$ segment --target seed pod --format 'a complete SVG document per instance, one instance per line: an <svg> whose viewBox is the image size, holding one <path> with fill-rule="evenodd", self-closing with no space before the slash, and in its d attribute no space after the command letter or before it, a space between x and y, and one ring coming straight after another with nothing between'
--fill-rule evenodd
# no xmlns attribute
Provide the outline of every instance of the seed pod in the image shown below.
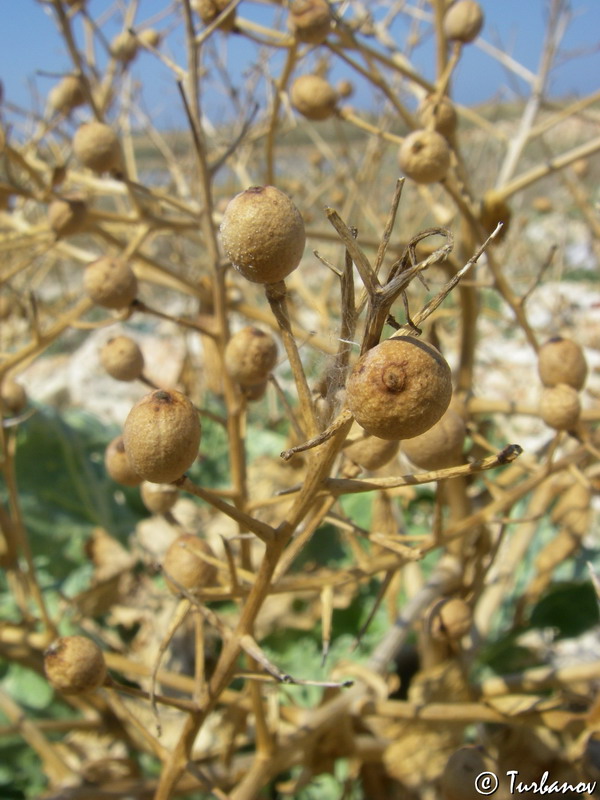
<svg viewBox="0 0 600 800"><path fill-rule="evenodd" d="M128 336L118 336L110 339L104 344L100 351L100 362L108 374L117 380L124 381L132 381L141 377L144 367L144 360L143 355L137 343Z"/></svg>
<svg viewBox="0 0 600 800"><path fill-rule="evenodd" d="M326 0L292 0L290 6L289 27L297 40L303 42L313 44L320 44L324 42L331 31L332 23L331 11Z"/></svg>
<svg viewBox="0 0 600 800"><path fill-rule="evenodd" d="M121 152L118 137L111 127L101 122L94 121L82 124L76 132L73 141L73 150L79 161L85 166L98 174L118 169L121 165Z"/></svg>
<svg viewBox="0 0 600 800"><path fill-rule="evenodd" d="M122 309L130 305L136 297L138 288L136 276L127 263L117 258L106 256L98 259L87 266L84 273L84 287L87 294L96 304L109 309Z"/></svg>
<svg viewBox="0 0 600 800"><path fill-rule="evenodd" d="M412 132L404 139L399 151L399 164L402 171L416 182L422 184L433 183L444 179L450 166L451 152L446 140L438 131L421 129Z"/></svg>
<svg viewBox="0 0 600 800"><path fill-rule="evenodd" d="M290 97L293 107L300 113L308 119L316 121L324 120L330 117L335 113L338 96L334 88L323 77L313 74L299 76L290 87Z"/></svg>
<svg viewBox="0 0 600 800"><path fill-rule="evenodd" d="M544 195L539 195L534 197L532 201L532 209L540 213L545 214L550 213L554 207L552 201L548 196Z"/></svg>
<svg viewBox="0 0 600 800"><path fill-rule="evenodd" d="M479 218L482 225L487 234L491 234L500 222L504 225L493 241L497 243L501 241L506 235L512 215L512 211L502 196L492 189L484 194L482 201Z"/></svg>
<svg viewBox="0 0 600 800"><path fill-rule="evenodd" d="M58 84L51 89L48 95L48 105L51 110L57 113L68 113L77 107L82 106L85 102L85 96L83 92L80 79L76 76L72 75L67 75Z"/></svg>
<svg viewBox="0 0 600 800"><path fill-rule="evenodd" d="M151 512L157 514L165 514L174 506L179 496L179 490L172 484L157 484L144 481L141 485L140 491L142 500L146 508Z"/></svg>
<svg viewBox="0 0 600 800"><path fill-rule="evenodd" d="M217 584L218 571L215 566L202 559L199 553L215 557L212 549L204 540L192 534L183 534L173 541L167 550L163 562L163 569L169 590L174 594L180 594L180 590L177 584L190 591ZM173 578L173 582L168 579Z"/></svg>
<svg viewBox="0 0 600 800"><path fill-rule="evenodd" d="M346 99L350 97L354 94L354 86L351 81L345 79L341 79L336 85L336 90L338 97Z"/></svg>
<svg viewBox="0 0 600 800"><path fill-rule="evenodd" d="M12 378L5 378L2 382L0 389L0 405L2 412L6 413L11 416L20 414L27 405L27 395L25 390L22 385L18 383Z"/></svg>
<svg viewBox="0 0 600 800"><path fill-rule="evenodd" d="M465 424L460 415L449 407L440 420L425 432L403 443L402 450L416 466L427 470L440 469L457 465L462 461L462 452L465 435Z"/></svg>
<svg viewBox="0 0 600 800"><path fill-rule="evenodd" d="M157 48L160 44L161 40L161 36L159 32L152 28L148 28L138 33L138 37L139 41L144 45L149 46L153 48Z"/></svg>
<svg viewBox="0 0 600 800"><path fill-rule="evenodd" d="M122 435L118 435L109 444L105 452L104 462L107 473L114 481L124 486L131 487L139 486L143 479L135 472L130 463L126 453Z"/></svg>
<svg viewBox="0 0 600 800"><path fill-rule="evenodd" d="M194 0L193 7L198 14L200 18L205 25L209 25L225 8L230 0ZM232 31L235 27L236 9L228 13L219 25L220 29L227 32Z"/></svg>
<svg viewBox="0 0 600 800"><path fill-rule="evenodd" d="M441 600L434 606L430 619L430 629L431 635L435 640L445 642L451 641L456 642L463 638L470 630L472 622L472 610L468 603L461 598L455 597Z"/></svg>
<svg viewBox="0 0 600 800"><path fill-rule="evenodd" d="M263 382L252 385L241 387L241 392L247 402L255 402L263 398L266 392L268 384L268 380L264 380Z"/></svg>
<svg viewBox="0 0 600 800"><path fill-rule="evenodd" d="M107 676L106 666L102 650L90 639L84 636L75 635L71 636L60 637L47 648L44 654L44 668L46 676L53 687L65 695L80 695L88 693L104 684Z"/></svg>
<svg viewBox="0 0 600 800"><path fill-rule="evenodd" d="M229 375L243 387L253 386L264 382L275 365L277 358L277 344L272 336L253 326L248 326L233 335L227 344L224 355L224 364Z"/></svg>
<svg viewBox="0 0 600 800"><path fill-rule="evenodd" d="M494 771L494 763L480 747L470 745L466 745L453 752L450 756L444 768L441 778L442 795L444 800L480 800L481 796L476 780L482 773Z"/></svg>
<svg viewBox="0 0 600 800"><path fill-rule="evenodd" d="M80 198L60 198L52 201L48 208L47 216L49 227L55 234L57 239L64 238L78 233L85 230L87 221L87 206L84 200Z"/></svg>
<svg viewBox="0 0 600 800"><path fill-rule="evenodd" d="M558 336L550 339L538 350L538 373L544 386L551 387L561 383L571 386L578 391L582 389L586 381L588 368L585 356L581 346L572 340Z"/></svg>
<svg viewBox="0 0 600 800"><path fill-rule="evenodd" d="M457 115L453 104L447 96L439 96L430 94L423 99L418 108L417 115L419 122L424 129L435 130L447 139L453 136L456 129L457 123Z"/></svg>
<svg viewBox="0 0 600 800"><path fill-rule="evenodd" d="M585 178L589 173L590 165L588 159L584 158L580 158L573 162L571 166L577 177L581 178Z"/></svg>
<svg viewBox="0 0 600 800"><path fill-rule="evenodd" d="M448 407L452 394L451 373L448 364L435 347L412 336L398 336L386 340L369 350L360 357L348 379L346 389L346 402L356 421L370 434L385 439L409 439L426 431L440 419Z"/></svg>
<svg viewBox="0 0 600 800"><path fill-rule="evenodd" d="M221 240L225 251L235 267L249 281L265 284L271 284L282 280L298 266L304 251L305 241L305 231L302 217L296 206L288 196L273 186L254 186L235 196L227 205L220 228Z"/></svg>
<svg viewBox="0 0 600 800"><path fill-rule="evenodd" d="M116 35L111 44L111 50L112 54L116 59L124 64L130 63L136 57L139 45L137 38L128 31L123 31Z"/></svg>
<svg viewBox="0 0 600 800"><path fill-rule="evenodd" d="M447 39L464 43L470 43L477 37L483 27L484 17L481 6L474 0L458 0L449 7L444 16L443 25L444 32Z"/></svg>
<svg viewBox="0 0 600 800"><path fill-rule="evenodd" d="M371 436L362 431L358 425L355 425L350 435L354 432L359 434L357 439L344 449L344 454L350 459L363 468L370 471L378 469L386 464L394 458L398 451L399 447L399 441L391 439L383 439L376 436Z"/></svg>
<svg viewBox="0 0 600 800"><path fill-rule="evenodd" d="M580 416L581 408L578 392L573 387L566 384L557 384L556 386L544 388L540 399L539 412L541 417L546 424L556 430L571 430L576 426Z"/></svg>
<svg viewBox="0 0 600 800"><path fill-rule="evenodd" d="M128 459L135 472L143 479L155 483L171 483L182 477L197 457L201 436L201 427L197 410L186 396L175 390L156 390L143 397L130 411L124 425L123 438Z"/></svg>

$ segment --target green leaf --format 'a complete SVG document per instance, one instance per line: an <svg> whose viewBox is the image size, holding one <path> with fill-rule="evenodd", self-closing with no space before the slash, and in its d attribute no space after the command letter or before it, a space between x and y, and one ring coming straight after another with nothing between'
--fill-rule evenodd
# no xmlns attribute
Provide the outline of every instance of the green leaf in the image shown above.
<svg viewBox="0 0 600 800"><path fill-rule="evenodd" d="M593 587L590 582L581 583L570 582L553 585L534 607L531 613L530 622L533 627L542 628L551 627L557 629L557 638L566 638L578 636L598 624L600 620L598 601Z"/></svg>
<svg viewBox="0 0 600 800"><path fill-rule="evenodd" d="M52 701L54 693L47 680L43 677L32 671L15 664L11 664L2 683L4 690L11 696L14 701L27 708L39 711L46 708Z"/></svg>

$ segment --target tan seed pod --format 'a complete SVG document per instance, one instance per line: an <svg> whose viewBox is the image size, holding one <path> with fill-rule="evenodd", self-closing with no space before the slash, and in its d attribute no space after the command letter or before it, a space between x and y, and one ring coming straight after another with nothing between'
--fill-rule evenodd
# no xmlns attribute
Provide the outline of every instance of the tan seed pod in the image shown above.
<svg viewBox="0 0 600 800"><path fill-rule="evenodd" d="M446 361L435 347L412 336L398 336L386 340L369 350L360 357L349 376L346 387L346 402L356 421L370 434L385 439L409 439L426 431L440 419L448 407L452 394L451 371Z"/></svg>
<svg viewBox="0 0 600 800"><path fill-rule="evenodd" d="M23 386L11 378L5 378L2 382L0 389L0 405L3 412L11 416L20 414L27 405L27 394Z"/></svg>
<svg viewBox="0 0 600 800"><path fill-rule="evenodd" d="M218 570L215 566L202 559L201 554L214 557L214 553L208 544L202 539L192 534L183 534L173 541L166 552L163 561L163 569L167 585L170 591L175 594L180 594L179 586L191 591L214 585L217 583Z"/></svg>
<svg viewBox="0 0 600 800"><path fill-rule="evenodd" d="M285 194L273 186L254 186L237 195L228 203L220 227L221 240L225 251L236 269L249 281L265 284L271 284L283 280L297 267L303 255L306 237L302 216L292 200Z"/></svg>
<svg viewBox="0 0 600 800"><path fill-rule="evenodd" d="M157 484L144 481L140 486L141 498L146 508L151 512L157 514L164 514L171 510L179 497L179 490L172 484Z"/></svg>
<svg viewBox="0 0 600 800"><path fill-rule="evenodd" d="M153 28L148 28L141 31L138 35L139 40L142 44L153 48L157 48L160 44L161 40L161 34Z"/></svg>
<svg viewBox="0 0 600 800"><path fill-rule="evenodd" d="M111 43L111 52L115 59L125 64L131 63L137 54L139 45L136 36L132 35L129 31L122 31L114 37Z"/></svg>
<svg viewBox="0 0 600 800"><path fill-rule="evenodd" d="M434 183L444 179L450 166L451 152L446 139L438 131L420 129L413 132L406 137L400 147L398 156L400 168L405 174L416 182L422 184Z"/></svg>
<svg viewBox="0 0 600 800"><path fill-rule="evenodd" d="M108 256L104 256L88 265L85 270L83 280L86 293L97 305L116 310L128 307L136 299L138 287L136 276L129 265L120 259Z"/></svg>
<svg viewBox="0 0 600 800"><path fill-rule="evenodd" d="M78 160L86 167L99 174L118 169L121 165L121 152L118 137L111 127L101 122L94 121L82 124L76 132L73 141L73 150Z"/></svg>
<svg viewBox="0 0 600 800"><path fill-rule="evenodd" d="M107 473L114 481L124 486L131 487L139 486L143 479L135 472L130 463L126 453L122 435L118 435L109 444L105 452L104 462Z"/></svg>
<svg viewBox="0 0 600 800"><path fill-rule="evenodd" d="M230 0L194 0L192 6L204 24L208 25L215 20L218 15L223 11ZM234 9L226 15L219 25L220 29L226 32L232 31L235 27L236 9Z"/></svg>
<svg viewBox="0 0 600 800"><path fill-rule="evenodd" d="M483 26L484 21L484 17L482 9L478 2L474 0L458 0L449 7L444 16L443 25L444 32L447 39L464 43L470 43L478 36Z"/></svg>
<svg viewBox="0 0 600 800"><path fill-rule="evenodd" d="M494 190L490 190L484 195L482 200L479 218L484 229L487 234L491 234L500 222L504 225L493 241L498 244L505 236L508 230L512 215L511 209L506 202L503 197Z"/></svg>
<svg viewBox="0 0 600 800"><path fill-rule="evenodd" d="M495 763L480 747L472 745L465 745L451 754L444 768L441 778L442 800L480 800L482 795L479 789L484 787L475 782L482 773L495 772Z"/></svg>
<svg viewBox="0 0 600 800"><path fill-rule="evenodd" d="M268 384L268 380L263 381L263 382L248 386L242 386L241 388L242 394L247 402L255 402L263 398L266 392Z"/></svg>
<svg viewBox="0 0 600 800"><path fill-rule="evenodd" d="M532 203L532 208L536 211L543 214L550 213L554 207L551 199L547 196L543 195L540 195L533 198Z"/></svg>
<svg viewBox="0 0 600 800"><path fill-rule="evenodd" d="M453 104L447 96L430 95L426 96L420 104L417 111L417 117L422 128L430 130L435 130L446 138L451 138L456 129L457 123L457 115Z"/></svg>
<svg viewBox="0 0 600 800"><path fill-rule="evenodd" d="M430 628L431 636L437 641L446 642L450 641L455 642L461 639L469 632L472 622L472 610L468 603L460 597L442 599L434 606L430 618Z"/></svg>
<svg viewBox="0 0 600 800"><path fill-rule="evenodd" d="M578 423L581 410L579 395L576 389L566 384L557 384L556 386L544 388L540 399L539 410L540 416L548 426L556 430L572 430Z"/></svg>
<svg viewBox="0 0 600 800"><path fill-rule="evenodd" d="M290 99L293 107L306 118L315 121L321 121L330 117L335 113L338 96L334 88L323 77L313 74L299 76L290 87Z"/></svg>
<svg viewBox="0 0 600 800"><path fill-rule="evenodd" d="M571 386L578 391L582 389L586 381L588 369L584 352L578 343L570 339L558 336L550 339L541 346L538 353L538 370L539 376L544 386L551 387L561 383Z"/></svg>
<svg viewBox="0 0 600 800"><path fill-rule="evenodd" d="M133 469L144 480L156 483L171 483L181 478L197 457L201 436L201 428L198 411L187 397L177 390L161 390L151 392L136 403L129 413L124 425L123 436L126 454Z"/></svg>
<svg viewBox="0 0 600 800"><path fill-rule="evenodd" d="M102 650L90 639L84 636L75 635L57 638L44 652L44 668L46 676L53 687L62 693L68 695L81 695L91 692L105 683L107 676L107 670Z"/></svg>
<svg viewBox="0 0 600 800"><path fill-rule="evenodd" d="M289 28L298 41L316 45L324 42L331 31L332 25L332 17L328 2L324 0L293 0L290 4Z"/></svg>
<svg viewBox="0 0 600 800"><path fill-rule="evenodd" d="M72 75L67 75L58 84L51 89L48 95L48 105L51 110L58 113L69 113L74 109L81 106L85 103L85 95L83 91L80 79L76 76Z"/></svg>
<svg viewBox="0 0 600 800"><path fill-rule="evenodd" d="M589 173L590 165L588 159L584 158L580 158L573 162L572 168L576 175L580 178L585 178Z"/></svg>
<svg viewBox="0 0 600 800"><path fill-rule="evenodd" d="M465 425L461 416L453 408L448 408L440 420L425 432L404 442L401 449L405 454L417 467L428 470L441 469L461 464L465 433Z"/></svg>
<svg viewBox="0 0 600 800"><path fill-rule="evenodd" d="M391 439L384 439L366 434L358 425L355 425L353 430L349 435L358 434L357 438L343 450L346 456L364 469L372 471L378 469L391 461L397 454L399 447L399 441Z"/></svg>
<svg viewBox="0 0 600 800"><path fill-rule="evenodd" d="M275 365L277 358L277 345L275 339L269 334L253 326L248 326L239 331L231 337L225 349L224 358L225 367L231 378L244 387L253 386L264 382Z"/></svg>
<svg viewBox="0 0 600 800"><path fill-rule="evenodd" d="M64 238L81 232L85 230L87 223L87 206L84 200L80 198L61 198L52 201L48 208L47 216L49 227L55 234L57 239Z"/></svg>
<svg viewBox="0 0 600 800"><path fill-rule="evenodd" d="M341 79L336 85L336 90L338 97L345 99L351 97L354 93L355 88L352 82L346 79Z"/></svg>
<svg viewBox="0 0 600 800"><path fill-rule="evenodd" d="M100 362L108 374L117 380L124 381L132 381L141 377L144 369L144 360L143 355L137 343L128 336L121 335L110 339L104 344L100 351Z"/></svg>

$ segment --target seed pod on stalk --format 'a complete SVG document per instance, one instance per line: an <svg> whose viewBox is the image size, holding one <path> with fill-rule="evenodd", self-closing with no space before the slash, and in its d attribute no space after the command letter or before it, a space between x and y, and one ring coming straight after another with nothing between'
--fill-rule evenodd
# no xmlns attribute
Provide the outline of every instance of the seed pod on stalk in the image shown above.
<svg viewBox="0 0 600 800"><path fill-rule="evenodd" d="M90 639L84 636L75 635L57 638L44 652L44 670L49 681L54 688L66 695L82 695L92 691L105 683L107 676L106 666L102 650Z"/></svg>

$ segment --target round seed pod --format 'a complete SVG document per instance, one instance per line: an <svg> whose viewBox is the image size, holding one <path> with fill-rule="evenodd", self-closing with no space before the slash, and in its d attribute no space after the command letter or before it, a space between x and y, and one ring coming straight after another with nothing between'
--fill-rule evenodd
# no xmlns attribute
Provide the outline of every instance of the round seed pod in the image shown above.
<svg viewBox="0 0 600 800"><path fill-rule="evenodd" d="M481 6L474 0L458 0L449 7L444 16L443 25L444 32L447 39L464 43L470 43L477 37L483 27L484 17Z"/></svg>
<svg viewBox="0 0 600 800"><path fill-rule="evenodd" d="M465 435L465 425L461 416L453 408L448 408L440 420L425 432L403 443L402 450L416 466L427 470L440 469L457 465L461 462Z"/></svg>
<svg viewBox="0 0 600 800"><path fill-rule="evenodd" d="M125 262L117 258L104 256L88 265L85 270L83 280L86 293L96 304L109 309L122 309L130 305L136 299L138 286L136 277L129 265Z"/></svg>
<svg viewBox="0 0 600 800"><path fill-rule="evenodd" d="M105 452L104 462L107 473L114 481L124 486L131 487L139 486L142 481L142 479L133 469L127 457L122 435L118 435L109 444Z"/></svg>
<svg viewBox="0 0 600 800"><path fill-rule="evenodd" d="M456 597L441 600L435 606L430 617L430 629L431 635L435 640L445 642L451 641L456 642L463 638L470 630L472 622L472 610L468 603L461 598Z"/></svg>
<svg viewBox="0 0 600 800"><path fill-rule="evenodd" d="M214 556L212 549L204 540L192 534L183 534L173 541L166 552L163 561L163 569L169 590L174 594L180 594L180 590L177 584L190 591L217 584L218 571L215 566L202 559L199 553Z"/></svg>
<svg viewBox="0 0 600 800"><path fill-rule="evenodd" d="M194 0L193 6L202 21L205 25L209 25L225 8L230 0ZM236 9L231 10L219 25L220 29L227 32L232 31L235 27Z"/></svg>
<svg viewBox="0 0 600 800"><path fill-rule="evenodd" d="M336 85L336 90L338 97L345 99L351 97L354 93L354 86L352 82L346 79L341 79Z"/></svg>
<svg viewBox="0 0 600 800"><path fill-rule="evenodd" d="M255 402L263 398L266 392L268 384L268 380L265 380L260 383L248 386L241 386L242 395L243 395L247 402Z"/></svg>
<svg viewBox="0 0 600 800"><path fill-rule="evenodd" d="M444 800L480 800L481 796L476 783L476 779L481 773L494 771L494 762L481 748L473 745L465 745L451 754L444 768L441 778L442 796Z"/></svg>
<svg viewBox="0 0 600 800"><path fill-rule="evenodd" d="M76 76L72 75L67 75L58 84L51 89L48 95L48 105L51 110L58 113L68 113L77 107L82 106L85 102L85 96L82 88L80 79Z"/></svg>
<svg viewBox="0 0 600 800"><path fill-rule="evenodd" d="M566 384L558 384L554 386L545 388L542 393L539 406L539 413L545 423L556 430L570 430L574 428L579 420L581 409L579 395L576 389Z"/></svg>
<svg viewBox="0 0 600 800"><path fill-rule="evenodd" d="M544 195L539 195L534 197L532 201L532 208L536 211L540 213L545 214L550 213L554 207L552 201L548 196Z"/></svg>
<svg viewBox="0 0 600 800"><path fill-rule="evenodd" d="M142 31L138 34L138 38L141 43L145 45L149 46L153 48L157 48L160 44L161 40L161 36L159 32L151 28L147 28Z"/></svg>
<svg viewBox="0 0 600 800"><path fill-rule="evenodd" d="M232 336L226 346L224 356L225 367L230 376L242 386L247 387L263 383L276 364L277 356L277 345L275 339L269 334L253 326L247 326Z"/></svg>
<svg viewBox="0 0 600 800"><path fill-rule="evenodd" d="M123 31L114 37L111 43L111 50L112 54L116 59L124 64L128 64L134 59L137 54L139 45L136 37L128 31Z"/></svg>
<svg viewBox="0 0 600 800"><path fill-rule="evenodd" d="M49 227L55 234L57 239L67 237L78 233L86 229L87 217L87 206L84 200L80 198L60 198L52 201L48 208L47 216Z"/></svg>
<svg viewBox="0 0 600 800"><path fill-rule="evenodd" d="M538 370L539 376L544 386L551 387L561 383L571 386L579 392L585 384L588 368L584 353L580 345L572 340L558 336L550 339L541 346L538 353Z"/></svg>
<svg viewBox="0 0 600 800"><path fill-rule="evenodd" d="M444 179L450 166L451 152L446 139L438 131L420 129L414 131L405 138L400 148L398 157L401 170L409 177L418 183L423 184L433 183Z"/></svg>
<svg viewBox="0 0 600 800"><path fill-rule="evenodd" d="M572 168L576 175L580 178L584 178L588 175L590 167L589 160L585 158L580 158L573 162Z"/></svg>
<svg viewBox="0 0 600 800"><path fill-rule="evenodd" d="M440 419L448 407L452 394L451 371L446 361L435 347L412 336L397 336L384 341L369 350L360 357L349 376L346 387L346 402L356 421L370 434L385 439L409 439L426 431Z"/></svg>
<svg viewBox="0 0 600 800"><path fill-rule="evenodd" d="M269 284L281 281L297 267L304 252L305 234L303 219L298 209L288 196L273 186L254 186L235 196L227 205L220 228L221 240L225 251L236 269L247 279L253 282Z"/></svg>
<svg viewBox="0 0 600 800"><path fill-rule="evenodd" d="M177 390L161 390L151 392L136 403L129 413L124 425L123 436L126 454L133 469L144 480L156 483L171 483L182 477L197 457L201 436L201 428L198 411L187 397Z"/></svg>
<svg viewBox="0 0 600 800"><path fill-rule="evenodd" d="M22 385L18 383L12 378L5 378L2 382L0 389L0 404L2 411L12 416L20 414L27 405L27 395L25 390Z"/></svg>
<svg viewBox="0 0 600 800"><path fill-rule="evenodd" d="M422 128L436 131L446 138L451 138L456 129L457 123L457 115L453 104L450 99L446 96L427 95L420 104L417 111L417 116Z"/></svg>
<svg viewBox="0 0 600 800"><path fill-rule="evenodd" d="M118 336L110 339L104 344L100 351L100 362L108 374L117 380L124 381L132 381L141 377L144 367L144 360L143 355L137 343L128 336Z"/></svg>
<svg viewBox="0 0 600 800"><path fill-rule="evenodd" d="M332 28L332 18L328 2L324 0L293 0L290 4L290 15L288 21L289 28L298 41L316 45L321 44L325 41Z"/></svg>
<svg viewBox="0 0 600 800"><path fill-rule="evenodd" d="M179 490L172 484L157 484L144 481L140 488L141 498L146 508L151 512L157 514L164 514L169 511L175 504L179 496Z"/></svg>
<svg viewBox="0 0 600 800"><path fill-rule="evenodd" d="M76 132L73 141L73 150L79 161L86 167L99 174L109 171L118 169L121 165L121 153L118 137L111 127L101 122L94 121L82 124Z"/></svg>
<svg viewBox="0 0 600 800"><path fill-rule="evenodd" d="M68 695L81 695L91 692L105 683L107 676L107 670L102 650L90 639L84 636L75 635L71 636L60 637L49 646L44 653L44 668L46 676L53 687L62 693Z"/></svg>
<svg viewBox="0 0 600 800"><path fill-rule="evenodd" d="M479 218L482 225L487 234L491 234L500 222L504 224L499 233L493 241L497 243L503 239L507 232L512 215L512 211L502 196L492 189L484 195L482 200Z"/></svg>
<svg viewBox="0 0 600 800"><path fill-rule="evenodd" d="M334 88L323 77L313 74L299 76L290 87L290 97L293 107L306 118L315 121L325 120L335 113L338 96Z"/></svg>
<svg viewBox="0 0 600 800"><path fill-rule="evenodd" d="M347 447L344 450L345 455L364 469L372 471L378 469L391 461L397 454L399 447L399 441L391 439L383 439L376 436L369 436L363 430L361 435ZM356 432L360 431L360 427L355 425Z"/></svg>

